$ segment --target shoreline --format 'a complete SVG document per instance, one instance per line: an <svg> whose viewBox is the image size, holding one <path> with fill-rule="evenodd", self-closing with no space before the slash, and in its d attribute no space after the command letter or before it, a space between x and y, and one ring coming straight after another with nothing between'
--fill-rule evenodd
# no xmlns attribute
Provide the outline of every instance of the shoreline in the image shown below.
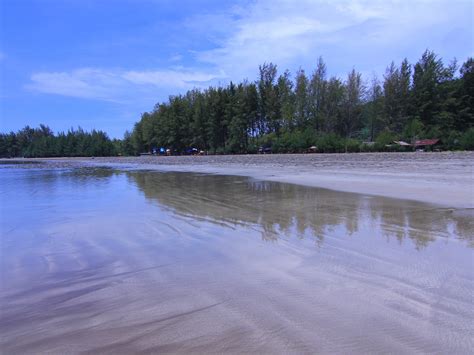
<svg viewBox="0 0 474 355"><path fill-rule="evenodd" d="M91 166L101 166L122 169L187 172L211 174L245 176L256 179L323 188L332 190L423 202L451 208L474 208L474 152L450 152L448 153L382 153L334 154L293 154L246 155L218 156L182 156L108 157L86 158L40 158L20 160L42 161L64 163L76 163Z"/></svg>

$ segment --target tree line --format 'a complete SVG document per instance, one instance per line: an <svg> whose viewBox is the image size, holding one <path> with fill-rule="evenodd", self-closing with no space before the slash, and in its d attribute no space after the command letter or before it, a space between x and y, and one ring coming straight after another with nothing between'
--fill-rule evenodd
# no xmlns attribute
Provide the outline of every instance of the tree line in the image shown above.
<svg viewBox="0 0 474 355"><path fill-rule="evenodd" d="M404 140L408 142L424 138L440 138L445 149L474 149L474 61L471 57L459 68L455 60L447 64L432 51L426 50L416 64L412 65L405 59L398 65L392 62L387 68L382 81L375 77L368 82L363 80L362 75L354 69L343 79L327 75L327 67L322 58L318 59L315 70L309 75L301 68L293 79L289 71L278 74L276 65L267 62L259 67L259 80L252 82L230 83L226 86L210 87L204 90L194 89L183 95L170 96L167 102L157 104L151 112L144 113L131 132L126 132L122 143L122 151L127 154L149 152L158 147L166 147L177 153L183 152L190 146L213 153L255 153L260 146L271 147L272 152L303 152L311 146L316 146L320 152L330 152L385 150L395 140Z"/></svg>
<svg viewBox="0 0 474 355"><path fill-rule="evenodd" d="M400 64L390 63L381 81L375 76L367 82L354 68L344 79L334 76L328 77L326 64L320 56L313 72L309 75L301 68L293 78L288 70L278 74L277 66L269 62L259 66L259 79L254 82L245 81L201 90L193 89L182 95L170 96L168 101L156 104L152 111L144 113L131 132L126 131L123 140L111 140L105 132L94 130L88 133L80 128L54 134L50 128L44 125L34 128L27 126L17 132L0 133L0 157L53 157L135 155L163 147L176 154L184 153L192 147L214 154L256 153L260 147L266 147L273 152L292 153L303 152L314 145L321 152L350 152L407 149L391 144L396 140L413 141L426 138L439 138L444 149L474 149L474 58L469 58L459 67L455 60L447 64L432 51L426 50L416 64L412 65L405 59Z"/></svg>
<svg viewBox="0 0 474 355"><path fill-rule="evenodd" d="M0 133L0 157L64 157L87 156L107 156L116 155L120 152L121 142L117 140L112 141L105 132L94 130L90 132L86 132L80 128L76 129L70 129L67 133L62 132L56 135L53 132L48 126L41 125L37 128L32 128L28 126L16 132L4 133Z"/></svg>

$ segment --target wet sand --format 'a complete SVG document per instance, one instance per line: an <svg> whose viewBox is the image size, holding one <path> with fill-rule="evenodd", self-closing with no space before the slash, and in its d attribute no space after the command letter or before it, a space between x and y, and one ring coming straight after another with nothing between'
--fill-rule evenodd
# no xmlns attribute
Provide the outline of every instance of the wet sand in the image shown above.
<svg viewBox="0 0 474 355"><path fill-rule="evenodd" d="M474 152L444 152L440 153L383 153L349 154L291 154L211 156L158 157L153 156L133 158L128 157L118 158L108 158L52 160L57 164L68 164L81 163L97 165L104 165L120 168L126 167L134 169L151 169L165 171L177 171L246 176L264 180L299 184L307 186L327 188L335 190L375 195L433 203L447 207L474 208Z"/></svg>
<svg viewBox="0 0 474 355"><path fill-rule="evenodd" d="M471 209L445 208L425 203L328 190L242 177L150 171L63 167L54 169L28 167L0 169L2 280L1 292L0 349L7 354L70 353L365 353L472 353L474 324L473 279L474 216Z"/></svg>

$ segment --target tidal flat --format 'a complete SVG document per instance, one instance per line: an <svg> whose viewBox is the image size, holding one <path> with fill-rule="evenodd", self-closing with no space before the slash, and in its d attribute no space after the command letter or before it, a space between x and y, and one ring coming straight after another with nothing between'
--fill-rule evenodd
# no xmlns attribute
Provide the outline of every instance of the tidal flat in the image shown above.
<svg viewBox="0 0 474 355"><path fill-rule="evenodd" d="M420 201L449 207L464 208L474 208L474 152L429 152L329 154L282 154L236 155L116 157L94 158L40 159L36 162L44 162L59 167L68 167L80 164L95 166L106 166L124 169L146 169L164 171L196 172L210 174L246 176L268 181L275 181L342 191Z"/></svg>
<svg viewBox="0 0 474 355"><path fill-rule="evenodd" d="M472 208L453 207L380 196L337 191L248 177L140 169L97 166L107 162L96 159L93 166L46 164L13 166L4 163L0 167L1 290L0 349L6 354L77 353L393 353L472 353L474 349L474 217Z"/></svg>

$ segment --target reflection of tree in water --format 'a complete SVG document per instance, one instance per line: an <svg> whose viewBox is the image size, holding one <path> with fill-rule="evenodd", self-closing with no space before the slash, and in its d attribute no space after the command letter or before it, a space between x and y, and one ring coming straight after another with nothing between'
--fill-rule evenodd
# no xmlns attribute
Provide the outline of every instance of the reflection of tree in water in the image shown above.
<svg viewBox="0 0 474 355"><path fill-rule="evenodd" d="M459 239L465 241L470 247L474 248L474 209L463 209L461 210L448 210L446 214L451 217L450 223L453 227Z"/></svg>
<svg viewBox="0 0 474 355"><path fill-rule="evenodd" d="M344 228L344 234L352 234L359 231L361 224L370 224L367 228L375 232L380 231L388 238L396 237L400 242L409 237L420 250L438 237L448 237L456 233L458 238L468 240L471 245L474 227L468 222L469 216L454 215L451 210L434 209L426 204L375 197L366 197L361 195L273 182L258 181L242 177L214 176L182 173L131 172L127 174L144 193L147 198L154 200L179 214L226 224L256 225L262 229L262 237L266 240L276 240L280 234L291 236L296 232L301 239L308 233L315 237L319 245L323 242L324 236L334 229Z"/></svg>
<svg viewBox="0 0 474 355"><path fill-rule="evenodd" d="M51 168L29 170L27 174L22 174L21 178L24 183L26 188L33 194L40 191L46 194L56 191L63 192L66 186L74 186L74 188L86 188L92 184L109 184L111 176L120 175L120 171L109 168L95 167L83 167L80 168L49 169Z"/></svg>
<svg viewBox="0 0 474 355"><path fill-rule="evenodd" d="M406 238L411 239L418 249L424 248L431 242L439 238L448 238L454 235L461 240L465 240L469 246L473 247L474 235L473 210L454 210L434 207L426 204L414 202L399 203L398 206L394 206L393 200L381 198L373 198L370 207L371 218L380 220L381 228L387 238L396 237L400 243Z"/></svg>
<svg viewBox="0 0 474 355"><path fill-rule="evenodd" d="M295 227L299 237L303 237L306 232L310 231L313 236L322 240L327 227L340 225L346 223L351 226L357 223L357 219L350 215L357 212L357 206L349 210L339 203L337 193L316 189L310 189L295 185L258 181L238 177L210 176L168 173L164 174L152 173L131 173L130 175L147 197L158 200L160 204L170 207L178 213L232 224L259 225L262 229L262 237L267 240L276 240L280 234L292 235ZM352 199L351 204L357 204L357 199Z"/></svg>

